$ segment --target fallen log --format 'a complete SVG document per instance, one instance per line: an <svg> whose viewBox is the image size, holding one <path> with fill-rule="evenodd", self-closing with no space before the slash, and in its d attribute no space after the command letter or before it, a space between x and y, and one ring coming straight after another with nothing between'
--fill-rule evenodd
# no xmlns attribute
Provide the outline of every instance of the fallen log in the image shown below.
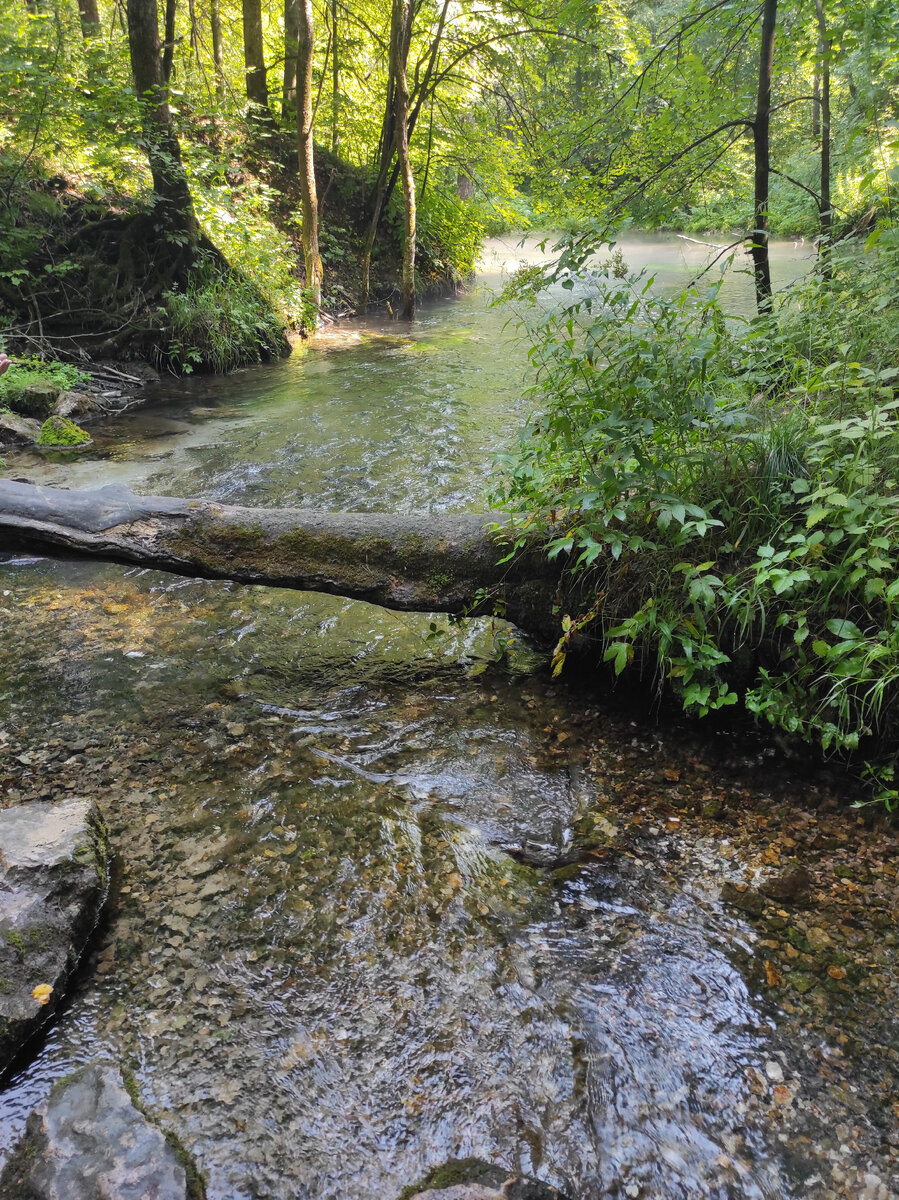
<svg viewBox="0 0 899 1200"><path fill-rule="evenodd" d="M525 631L544 638L558 637L559 618L553 614L562 568L561 562L547 560L535 538L508 563L501 563L517 533L497 515L404 515L229 506L206 500L136 495L121 484L77 492L0 479L0 550L24 549L53 554L63 553L157 569L182 575L329 593L365 601L394 610L478 615L499 613Z"/></svg>

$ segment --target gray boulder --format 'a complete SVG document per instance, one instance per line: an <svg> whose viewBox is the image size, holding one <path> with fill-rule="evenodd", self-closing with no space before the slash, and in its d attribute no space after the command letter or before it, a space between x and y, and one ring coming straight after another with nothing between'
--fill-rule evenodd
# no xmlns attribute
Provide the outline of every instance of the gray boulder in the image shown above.
<svg viewBox="0 0 899 1200"><path fill-rule="evenodd" d="M18 415L10 411L0 409L0 446L9 446L28 445L36 442L40 432L40 423L36 420Z"/></svg>
<svg viewBox="0 0 899 1200"><path fill-rule="evenodd" d="M60 804L32 803L0 811L0 1075L32 1034L51 1017L97 920L106 896L108 879L106 838L101 821L89 802L74 798Z"/></svg>
<svg viewBox="0 0 899 1200"><path fill-rule="evenodd" d="M86 392L62 391L53 405L53 415L65 418L82 417L97 414L105 411L103 405L95 395Z"/></svg>
<svg viewBox="0 0 899 1200"><path fill-rule="evenodd" d="M108 1066L90 1065L61 1081L53 1089L47 1102L29 1116L24 1136L15 1149L0 1179L0 1200L200 1200L205 1193L199 1176L177 1143L149 1121L132 1100L119 1071Z"/></svg>

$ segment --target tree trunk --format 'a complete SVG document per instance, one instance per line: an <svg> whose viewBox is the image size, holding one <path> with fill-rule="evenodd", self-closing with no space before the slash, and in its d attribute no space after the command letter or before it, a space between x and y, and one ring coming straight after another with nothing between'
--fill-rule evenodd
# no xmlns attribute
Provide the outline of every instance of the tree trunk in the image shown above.
<svg viewBox="0 0 899 1200"><path fill-rule="evenodd" d="M97 36L101 31L101 24L97 0L78 0L79 10L83 37L87 39Z"/></svg>
<svg viewBox="0 0 899 1200"><path fill-rule="evenodd" d="M263 124L268 124L270 120L269 104L262 29L261 0L242 0L246 94L250 107L250 117Z"/></svg>
<svg viewBox="0 0 899 1200"><path fill-rule="evenodd" d="M215 80L216 95L219 100L223 100L225 95L225 79L223 61L223 47L220 8L220 0L210 0L210 22L212 45L212 52Z"/></svg>
<svg viewBox="0 0 899 1200"><path fill-rule="evenodd" d="M831 194L831 106L830 67L831 43L828 34L824 9L822 0L814 0L819 29L821 54L820 71L821 84L820 99L821 124L820 179L820 214L821 236L820 253L822 274L826 279L831 277L830 250L832 236L833 216Z"/></svg>
<svg viewBox="0 0 899 1200"><path fill-rule="evenodd" d="M757 307L760 314L770 312L772 307L772 290L769 253L768 218L770 174L770 121L774 42L777 12L777 0L764 0L758 80L757 105L753 125L754 161L754 224L750 249L754 267L754 277Z"/></svg>
<svg viewBox="0 0 899 1200"><path fill-rule="evenodd" d="M136 93L141 102L141 118L144 144L148 155L156 201L154 220L176 245L194 245L199 234L187 179L181 160L179 144L174 129L162 75L156 0L127 0L127 11L130 57Z"/></svg>
<svg viewBox="0 0 899 1200"><path fill-rule="evenodd" d="M164 38L162 64L162 74L163 82L167 88L171 80L175 43L176 11L176 0L166 0L165 5L164 28Z"/></svg>
<svg viewBox="0 0 899 1200"><path fill-rule="evenodd" d="M314 169L314 152L313 129L314 116L313 95L314 17L312 0L299 0L298 50L297 67L297 126L302 215L302 236L307 290L316 309L320 308L323 269L319 252L317 191Z"/></svg>
<svg viewBox="0 0 899 1200"><path fill-rule="evenodd" d="M396 83L394 97L395 112L394 125L399 167L403 183L404 215L404 231L402 273L403 318L413 319L415 311L415 287L414 272L416 245L416 208L415 185L409 153L409 93L406 72L414 11L412 0L393 0L391 39L392 72Z"/></svg>
<svg viewBox="0 0 899 1200"><path fill-rule="evenodd" d="M284 126L292 124L296 110L299 26L300 22L300 0L284 0L284 65L281 116Z"/></svg>
<svg viewBox="0 0 899 1200"><path fill-rule="evenodd" d="M16 547L80 554L107 561L135 564L188 576L316 591L363 600L399 611L492 614L497 607L523 630L548 638L558 638L560 618L554 609L564 562L545 558L536 540L510 563L497 561L508 552L508 538L492 532L499 514L405 516L223 506L216 502L165 497L140 497L118 484L91 491L52 490L0 478L0 549Z"/></svg>
<svg viewBox="0 0 899 1200"><path fill-rule="evenodd" d="M338 34L338 17L337 0L331 0L330 12L331 16L332 73L331 118L332 131L331 144L332 153L337 154L340 144L340 130L339 126L340 106L339 80L340 74L340 68Z"/></svg>

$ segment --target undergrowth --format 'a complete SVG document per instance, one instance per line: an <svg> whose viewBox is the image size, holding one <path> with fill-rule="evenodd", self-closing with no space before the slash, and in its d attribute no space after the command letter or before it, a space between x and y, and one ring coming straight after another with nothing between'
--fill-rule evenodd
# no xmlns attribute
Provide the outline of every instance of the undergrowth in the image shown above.
<svg viewBox="0 0 899 1200"><path fill-rule="evenodd" d="M899 693L899 420L899 349L893 335L899 302L897 231L887 228L864 246L832 255L832 279L820 273L781 297L774 315L740 322L725 315L715 285L670 298L653 296L651 278L629 274L617 254L597 268L593 247L569 240L554 268L528 268L510 283L505 297L526 304L537 409L515 452L502 457L503 478L492 501L545 533L548 554L568 556L570 609L563 614L554 667L560 671L574 639L587 625L598 631L615 673L638 668L655 689L670 688L694 715L739 704L760 720L828 751L855 755L889 808L899 802L888 741L895 728ZM548 300L544 288L554 282L570 293L563 305Z"/></svg>

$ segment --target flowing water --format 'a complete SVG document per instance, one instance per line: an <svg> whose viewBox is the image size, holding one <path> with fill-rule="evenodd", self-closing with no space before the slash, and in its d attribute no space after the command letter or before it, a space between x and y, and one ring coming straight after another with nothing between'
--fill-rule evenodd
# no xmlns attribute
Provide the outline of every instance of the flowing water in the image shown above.
<svg viewBox="0 0 899 1200"><path fill-rule="evenodd" d="M109 825L118 867L109 920L72 1000L35 1060L0 1095L2 1147L13 1143L29 1110L73 1064L104 1057L132 1068L146 1105L183 1139L207 1176L212 1200L392 1200L404 1186L449 1157L474 1154L539 1176L586 1200L817 1196L818 1155L839 1141L822 1116L795 1116L801 1144L792 1148L759 1080L802 1078L807 1049L783 1036L746 963L757 934L720 904L716 882L735 868L728 837L678 833L680 817L656 818L652 797L673 787L684 812L717 795L744 795L747 774L763 789L766 751L753 741L695 744L677 730L667 738L547 679L543 659L505 627L478 621L465 629L329 597L190 580L119 567L8 556L0 565L0 663L8 801L78 794L95 797ZM157 388L150 405L99 427L92 452L63 462L22 453L9 462L10 475L77 486L124 480L137 489L239 502L408 511L480 507L494 452L511 441L525 413L521 384L525 356L483 291L427 307L412 328L378 317L341 326L284 363ZM660 287L688 279L696 247L660 237L624 247L631 266L660 261ZM532 864L563 856L586 817L607 845L575 872ZM503 265L539 249L492 245L484 276L498 284ZM646 801L623 836L619 809L645 794Z"/></svg>

